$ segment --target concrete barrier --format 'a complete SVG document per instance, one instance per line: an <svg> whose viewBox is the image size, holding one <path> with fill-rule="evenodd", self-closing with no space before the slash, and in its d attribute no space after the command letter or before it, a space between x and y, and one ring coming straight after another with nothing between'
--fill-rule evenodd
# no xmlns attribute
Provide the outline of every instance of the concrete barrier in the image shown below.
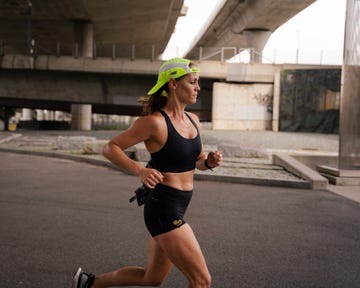
<svg viewBox="0 0 360 288"><path fill-rule="evenodd" d="M273 154L273 164L278 165L284 167L288 171L296 175L301 178L306 180L310 182L312 189L317 189L326 190L328 185L328 180L315 171L311 169L297 160L291 156L287 154Z"/></svg>

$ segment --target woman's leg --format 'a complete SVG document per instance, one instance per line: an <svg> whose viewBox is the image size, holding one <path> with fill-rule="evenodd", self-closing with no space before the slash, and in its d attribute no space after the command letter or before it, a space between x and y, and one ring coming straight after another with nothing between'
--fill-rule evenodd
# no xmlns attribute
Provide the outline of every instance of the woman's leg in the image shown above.
<svg viewBox="0 0 360 288"><path fill-rule="evenodd" d="M187 278L189 282L189 288L209 288L211 285L211 277L206 264L203 254L196 238L191 228L187 223L178 228L167 233L159 235L153 238L165 252L171 261Z"/></svg>
<svg viewBox="0 0 360 288"><path fill-rule="evenodd" d="M163 281L164 281L172 266L171 262L164 251L152 237L149 238L148 257L147 268L133 266L125 267L115 271L96 276L92 288L100 288L114 286L128 286L132 285L143 286L160 286Z"/></svg>

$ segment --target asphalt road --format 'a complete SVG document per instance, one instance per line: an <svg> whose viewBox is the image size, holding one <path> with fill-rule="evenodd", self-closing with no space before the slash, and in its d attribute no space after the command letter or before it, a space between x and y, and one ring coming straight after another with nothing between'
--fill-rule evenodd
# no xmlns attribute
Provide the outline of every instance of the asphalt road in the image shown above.
<svg viewBox="0 0 360 288"><path fill-rule="evenodd" d="M138 186L138 178L108 168L59 159L7 153L0 153L0 240L1 250L0 273L0 288L26 287L43 288L71 287L72 274L78 266L95 273L109 271L125 265L145 265L147 231L142 220L142 208L128 202L133 190ZM360 204L330 192L200 181L195 184L194 196L186 218L195 231L208 263L213 279L213 287L252 287L305 287L360 287ZM177 269L173 269L162 287L187 287L186 281Z"/></svg>

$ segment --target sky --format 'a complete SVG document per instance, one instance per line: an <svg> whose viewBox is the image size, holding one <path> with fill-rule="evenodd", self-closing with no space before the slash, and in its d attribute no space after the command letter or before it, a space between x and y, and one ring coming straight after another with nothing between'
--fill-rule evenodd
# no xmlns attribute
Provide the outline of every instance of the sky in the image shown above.
<svg viewBox="0 0 360 288"><path fill-rule="evenodd" d="M276 30L269 39L263 51L263 62L268 63L295 63L318 64L342 64L344 38L345 16L346 0L318 0L296 15ZM184 2L188 9L187 15L178 19L174 33L171 38L167 48L163 55L163 59L168 59L172 57L181 56L190 48L190 43L196 39L207 26L218 10L226 0L185 0Z"/></svg>

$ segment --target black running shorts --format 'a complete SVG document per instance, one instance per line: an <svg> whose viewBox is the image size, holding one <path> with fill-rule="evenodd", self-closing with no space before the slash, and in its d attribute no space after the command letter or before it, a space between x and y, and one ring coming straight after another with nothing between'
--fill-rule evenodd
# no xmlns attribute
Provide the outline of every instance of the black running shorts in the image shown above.
<svg viewBox="0 0 360 288"><path fill-rule="evenodd" d="M180 190L167 186L158 183L155 188L152 189L145 203L144 210L144 218L147 229L153 237L173 230L180 227L187 222L183 218L192 196L192 191L186 191Z"/></svg>

